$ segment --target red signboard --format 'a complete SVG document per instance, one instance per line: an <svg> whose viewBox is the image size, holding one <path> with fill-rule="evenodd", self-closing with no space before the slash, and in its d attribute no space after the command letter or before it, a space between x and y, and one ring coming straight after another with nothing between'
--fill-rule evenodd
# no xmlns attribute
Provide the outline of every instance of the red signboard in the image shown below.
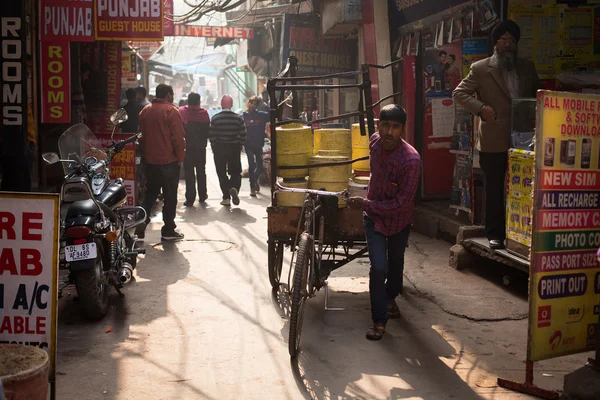
<svg viewBox="0 0 600 400"><path fill-rule="evenodd" d="M135 191L136 165L136 156L135 145L134 143L130 143L110 161L110 178L113 179L122 178L127 192L127 205L132 206L136 205ZM109 135L97 135L97 137L105 149L112 143ZM114 141L128 139L129 135L115 134Z"/></svg>
<svg viewBox="0 0 600 400"><path fill-rule="evenodd" d="M96 40L124 41L129 40L154 41L162 41L164 37L163 10L164 5L163 0L95 0L95 4L94 20L95 36Z"/></svg>
<svg viewBox="0 0 600 400"><path fill-rule="evenodd" d="M164 36L173 36L174 30L174 25L173 21L174 9L173 0L164 0L164 18L163 22L164 28Z"/></svg>
<svg viewBox="0 0 600 400"><path fill-rule="evenodd" d="M105 120L106 126L105 131L108 132L112 131L113 125L108 116L117 111L120 107L121 71L122 67L122 63L121 59L122 55L122 48L121 43L115 42L111 42L106 45L104 53L107 77L107 99Z"/></svg>
<svg viewBox="0 0 600 400"><path fill-rule="evenodd" d="M42 0L41 4L40 19L40 40L45 41L64 40L82 42L89 42L94 40L93 25L93 4L91 0Z"/></svg>
<svg viewBox="0 0 600 400"><path fill-rule="evenodd" d="M47 43L42 41L41 48L41 84L42 88L41 105L41 115L42 123L69 123L71 118L70 113L70 95L71 91L70 86L70 47L67 41Z"/></svg>
<svg viewBox="0 0 600 400"><path fill-rule="evenodd" d="M138 56L144 60L148 60L154 55L162 48L163 44L162 42L148 42L130 41L126 43Z"/></svg>
<svg viewBox="0 0 600 400"><path fill-rule="evenodd" d="M238 39L250 39L254 37L254 33L252 28L247 28L228 26L202 26L188 25L174 24L174 36L208 37L214 37Z"/></svg>

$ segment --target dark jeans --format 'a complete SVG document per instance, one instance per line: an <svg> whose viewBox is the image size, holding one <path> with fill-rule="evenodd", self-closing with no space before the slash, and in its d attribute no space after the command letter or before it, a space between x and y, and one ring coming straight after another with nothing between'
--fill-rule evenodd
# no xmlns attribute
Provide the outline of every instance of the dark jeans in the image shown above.
<svg viewBox="0 0 600 400"><path fill-rule="evenodd" d="M504 152L500 153L480 152L480 164L485 176L485 227L486 235L489 240L504 240L506 236L506 228L505 219L506 211L505 202L506 180L506 172L508 164L508 153Z"/></svg>
<svg viewBox="0 0 600 400"><path fill-rule="evenodd" d="M207 186L205 166L206 166L206 150L205 146L200 148L188 148L186 152L186 157L183 164L185 173L186 189L185 196L187 202L192 203L195 201L197 192L196 191L196 184L200 202L204 202L207 198Z"/></svg>
<svg viewBox="0 0 600 400"><path fill-rule="evenodd" d="M365 215L363 219L367 241L370 261L371 262L369 287L372 319L375 324L386 324L388 320L387 309L389 300L393 300L401 293L403 286L404 256L407 243L410 232L411 226L409 225L400 232L390 236L387 236L374 230L374 221Z"/></svg>
<svg viewBox="0 0 600 400"><path fill-rule="evenodd" d="M241 151L240 146L234 144L230 145L216 144L213 148L214 158L216 170L223 195L223 199L230 199L229 189L234 188L239 192L241 188L241 180L242 182Z"/></svg>
<svg viewBox="0 0 600 400"><path fill-rule="evenodd" d="M250 186L251 190L258 188L258 178L263 171L264 167L262 157L262 148L255 148L246 146L246 152L248 160L249 168L248 170L249 174L249 178Z"/></svg>
<svg viewBox="0 0 600 400"><path fill-rule="evenodd" d="M153 206L162 188L164 204L163 207L163 219L164 225L162 229L162 233L171 232L177 227L174 221L176 214L177 198L180 170L180 166L177 162L172 164L162 165L146 164L146 175L147 177L146 190L143 206L148 216L146 223L150 223L150 214Z"/></svg>

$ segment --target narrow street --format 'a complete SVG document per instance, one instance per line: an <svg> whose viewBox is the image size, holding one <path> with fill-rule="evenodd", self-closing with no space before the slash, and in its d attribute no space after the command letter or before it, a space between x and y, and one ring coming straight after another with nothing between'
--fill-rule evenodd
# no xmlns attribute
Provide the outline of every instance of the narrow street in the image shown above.
<svg viewBox="0 0 600 400"><path fill-rule="evenodd" d="M74 287L66 288L59 303L59 317L57 394L59 399L459 399L520 399L529 397L505 391L495 384L498 376L523 382L527 329L527 276L492 265L481 265L478 271L454 271L447 266L449 244L412 233L407 254L404 297L398 301L404 317L390 322L382 342L369 342L363 337L369 325L368 262L361 260L339 270L330 277L330 307L344 307L344 311L324 311L324 292L307 302L300 358L290 361L287 348L289 301L284 287L272 294L267 275L266 211L269 201L268 188L264 187L258 198L249 198L247 178L243 182L240 206L229 209L219 205L220 196L211 153L208 154L209 196L206 207L183 208L184 181L180 186L178 227L185 235L185 242L160 244L161 215L155 216L145 239L146 256L138 262L134 280L124 288L125 298L121 300L113 290L109 314L101 322L89 323L81 318ZM588 353L535 364L535 382L545 389L561 389L564 375L585 364ZM511 275L508 287L502 283L506 274Z"/></svg>

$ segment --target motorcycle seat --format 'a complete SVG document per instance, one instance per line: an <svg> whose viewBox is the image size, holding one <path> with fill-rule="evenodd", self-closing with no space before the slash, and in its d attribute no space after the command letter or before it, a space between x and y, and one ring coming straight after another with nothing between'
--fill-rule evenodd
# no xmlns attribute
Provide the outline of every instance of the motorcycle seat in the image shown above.
<svg viewBox="0 0 600 400"><path fill-rule="evenodd" d="M97 204L91 199L86 200L78 201L71 204L68 210L67 214L67 218L76 216L81 215L93 215L97 214L99 210Z"/></svg>

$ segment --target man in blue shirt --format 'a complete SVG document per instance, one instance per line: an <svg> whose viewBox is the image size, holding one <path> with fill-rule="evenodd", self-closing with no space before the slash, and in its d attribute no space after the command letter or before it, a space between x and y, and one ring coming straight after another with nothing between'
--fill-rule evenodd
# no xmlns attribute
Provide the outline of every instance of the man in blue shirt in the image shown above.
<svg viewBox="0 0 600 400"><path fill-rule="evenodd" d="M258 183L258 178L263 171L263 167L262 152L264 144L266 126L269 122L269 113L257 110L260 105L260 99L256 96L252 96L247 103L247 111L242 114L245 123L247 134L245 145L245 149L248 159L249 168L250 196L256 197L256 193L260 191L260 187Z"/></svg>

